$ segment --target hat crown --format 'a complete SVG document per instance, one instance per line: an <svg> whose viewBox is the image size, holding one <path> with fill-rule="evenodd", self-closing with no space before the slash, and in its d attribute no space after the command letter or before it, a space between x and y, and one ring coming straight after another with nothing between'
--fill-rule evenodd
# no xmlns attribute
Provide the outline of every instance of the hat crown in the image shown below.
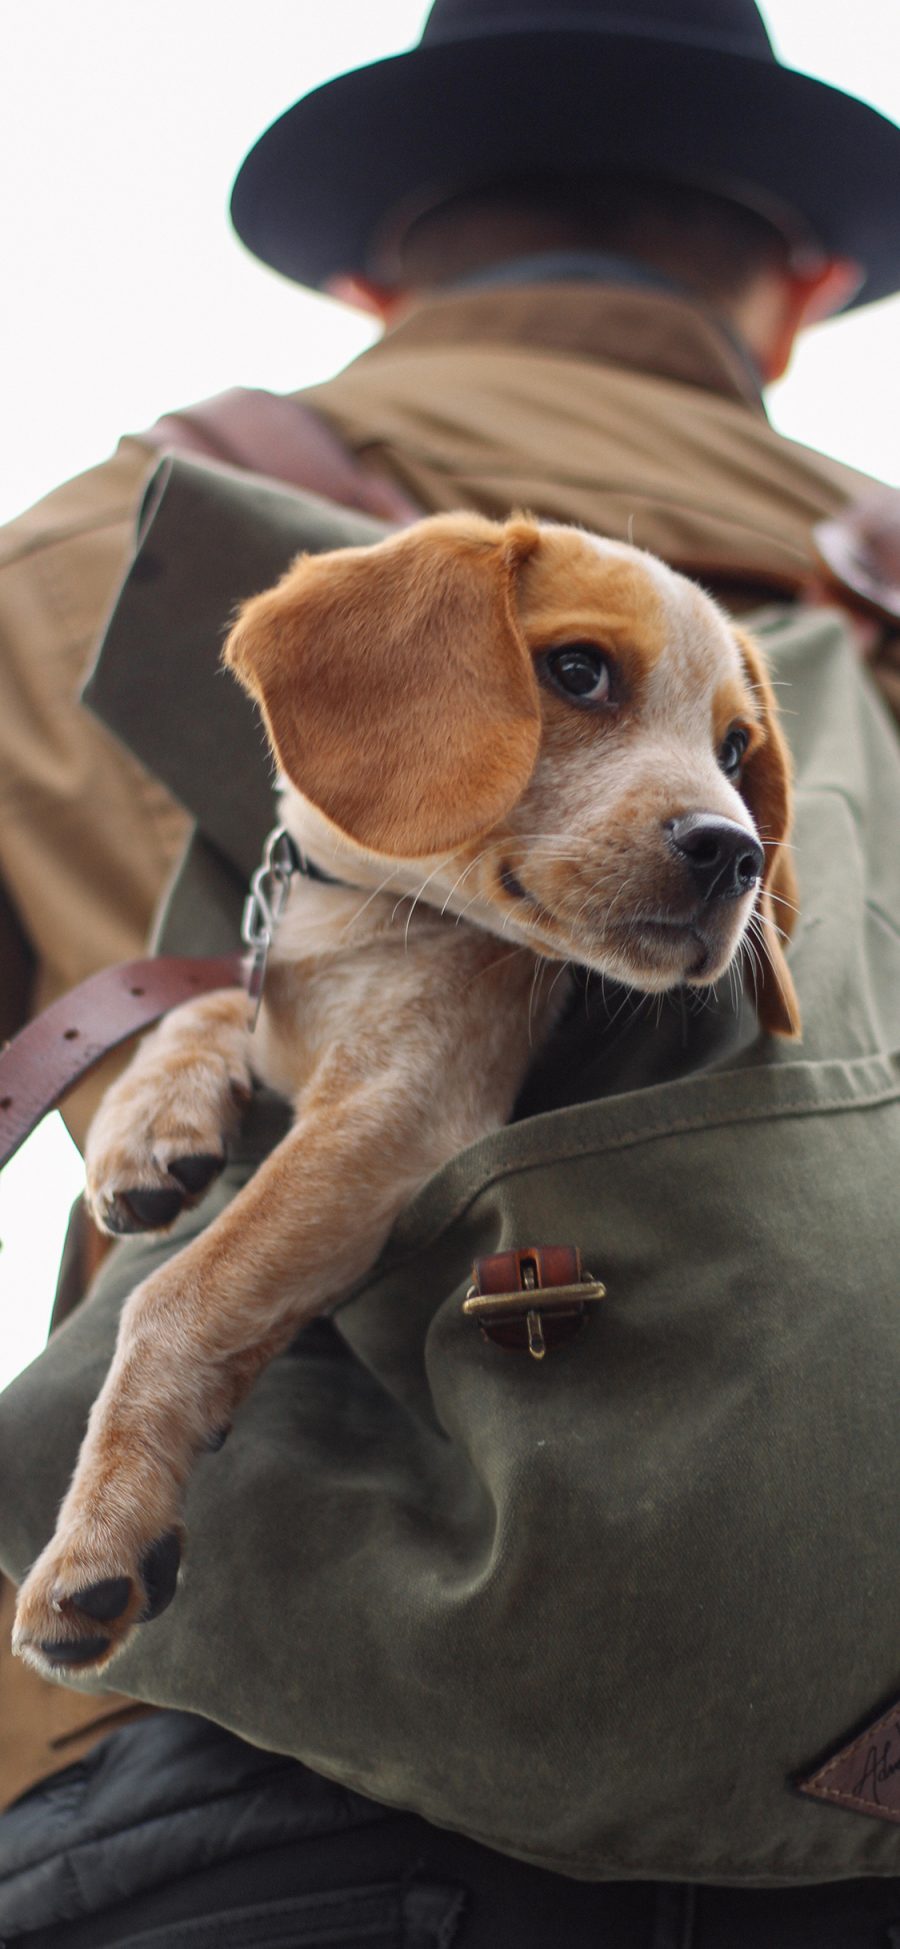
<svg viewBox="0 0 900 1949"><path fill-rule="evenodd" d="M662 41L695 41L744 54L775 59L768 34L754 0L628 0L627 12L619 0L562 0L502 0L435 0L422 34L422 45L506 33L578 30L653 38Z"/></svg>
<svg viewBox="0 0 900 1949"><path fill-rule="evenodd" d="M813 237L827 253L857 260L867 273L852 304L868 303L900 289L900 259L895 204L885 190L900 172L900 130L867 104L779 63L755 0L433 0L420 44L320 86L278 118L245 159L232 195L232 216L239 235L262 260L299 283L322 286L339 273L371 271L391 226L443 198L480 184L629 174L643 180L703 183L764 214L793 239Z"/></svg>

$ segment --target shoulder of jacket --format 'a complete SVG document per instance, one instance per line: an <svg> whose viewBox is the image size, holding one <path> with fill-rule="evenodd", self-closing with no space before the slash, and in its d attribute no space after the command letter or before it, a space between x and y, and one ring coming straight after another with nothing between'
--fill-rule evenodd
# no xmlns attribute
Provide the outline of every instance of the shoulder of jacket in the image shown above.
<svg viewBox="0 0 900 1949"><path fill-rule="evenodd" d="M110 525L134 514L141 488L158 457L150 444L139 436L124 436L111 457L60 485L0 529L0 567L10 567L39 550Z"/></svg>

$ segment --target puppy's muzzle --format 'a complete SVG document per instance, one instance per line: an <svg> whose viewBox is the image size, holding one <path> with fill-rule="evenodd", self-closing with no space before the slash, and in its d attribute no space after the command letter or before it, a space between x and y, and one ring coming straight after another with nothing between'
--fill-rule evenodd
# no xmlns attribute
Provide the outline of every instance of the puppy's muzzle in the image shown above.
<svg viewBox="0 0 900 1949"><path fill-rule="evenodd" d="M758 840L743 827L727 818L700 813L691 813L666 822L669 846L686 867L695 890L705 903L716 900L738 898L753 890L761 880L764 866L764 851Z"/></svg>

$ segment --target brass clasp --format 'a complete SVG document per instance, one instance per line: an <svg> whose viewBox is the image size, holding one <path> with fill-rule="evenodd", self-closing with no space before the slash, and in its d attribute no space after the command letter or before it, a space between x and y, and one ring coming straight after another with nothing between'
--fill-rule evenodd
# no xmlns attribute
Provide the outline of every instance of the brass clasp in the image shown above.
<svg viewBox="0 0 900 1949"><path fill-rule="evenodd" d="M584 1322L587 1306L606 1297L606 1285L581 1269L580 1255L575 1248L533 1248L495 1255L475 1262L472 1282L462 1306L463 1315L476 1321L485 1337L510 1350L525 1350L535 1360L542 1360L547 1352L577 1334ZM519 1277L519 1289L492 1290L495 1275ZM558 1273L561 1266L574 1274L570 1279L547 1278L547 1270ZM528 1303L531 1294L537 1303Z"/></svg>

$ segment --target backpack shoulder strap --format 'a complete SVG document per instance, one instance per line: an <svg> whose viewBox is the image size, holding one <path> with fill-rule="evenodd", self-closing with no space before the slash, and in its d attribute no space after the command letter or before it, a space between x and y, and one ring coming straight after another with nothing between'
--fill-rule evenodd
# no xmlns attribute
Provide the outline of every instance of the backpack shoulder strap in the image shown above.
<svg viewBox="0 0 900 1949"><path fill-rule="evenodd" d="M265 390L237 387L180 411L164 415L140 438L159 450L188 453L282 481L297 488L394 524L407 525L423 513L392 481L362 466L320 415L300 398L273 394Z"/></svg>

